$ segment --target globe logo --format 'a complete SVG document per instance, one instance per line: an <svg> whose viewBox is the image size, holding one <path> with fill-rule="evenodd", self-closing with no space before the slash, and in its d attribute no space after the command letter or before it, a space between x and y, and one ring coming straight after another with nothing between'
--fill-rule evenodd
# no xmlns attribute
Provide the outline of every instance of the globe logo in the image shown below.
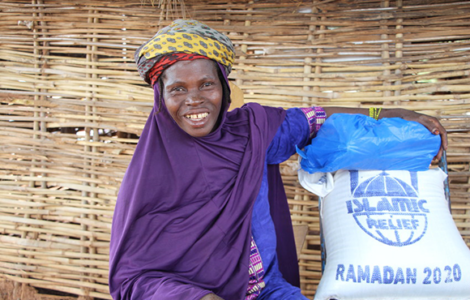
<svg viewBox="0 0 470 300"><path fill-rule="evenodd" d="M359 181L358 171L350 171L351 200L346 201L346 207L348 214L352 216L359 227L370 236L379 241L387 245L400 247L413 244L420 240L426 232L427 226L427 215L429 211L426 207L427 201L423 199L419 199L418 192L417 172L403 172L410 175L410 185L399 178L393 177L384 171L374 176Z"/></svg>

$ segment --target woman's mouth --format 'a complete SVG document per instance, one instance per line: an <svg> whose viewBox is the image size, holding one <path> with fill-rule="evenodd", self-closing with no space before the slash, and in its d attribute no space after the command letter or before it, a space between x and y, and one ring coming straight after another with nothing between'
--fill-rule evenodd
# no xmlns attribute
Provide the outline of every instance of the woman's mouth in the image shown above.
<svg viewBox="0 0 470 300"><path fill-rule="evenodd" d="M184 115L185 118L190 120L193 121L200 121L207 117L210 114L206 112L204 113L192 114Z"/></svg>

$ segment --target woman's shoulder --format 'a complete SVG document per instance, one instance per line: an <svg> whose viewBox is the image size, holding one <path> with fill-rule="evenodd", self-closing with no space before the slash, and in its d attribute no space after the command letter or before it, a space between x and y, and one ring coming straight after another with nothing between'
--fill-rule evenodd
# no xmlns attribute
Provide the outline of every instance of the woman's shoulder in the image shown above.
<svg viewBox="0 0 470 300"><path fill-rule="evenodd" d="M261 132L270 139L274 136L282 122L284 121L286 112L285 109L261 105L258 103L247 103L241 107L231 111L227 114L226 123L227 126L242 126L245 124L253 128L257 128L257 130Z"/></svg>
<svg viewBox="0 0 470 300"><path fill-rule="evenodd" d="M285 110L279 107L265 106L255 102L245 103L242 107L240 107L228 112L227 116L232 118L235 117L235 118L244 116L249 115L260 116L258 117L264 116L268 117L279 116L284 116Z"/></svg>

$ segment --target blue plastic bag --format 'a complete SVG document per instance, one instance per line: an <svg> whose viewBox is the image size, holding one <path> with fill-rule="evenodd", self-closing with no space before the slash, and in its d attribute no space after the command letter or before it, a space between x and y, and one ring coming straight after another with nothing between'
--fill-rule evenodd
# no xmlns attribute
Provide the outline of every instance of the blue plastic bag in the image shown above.
<svg viewBox="0 0 470 300"><path fill-rule="evenodd" d="M297 152L302 158L300 164L302 169L310 173L321 172L333 172L340 169L351 170L396 170L423 171L428 169L431 162L439 150L441 140L439 135L432 134L429 130L419 123L398 118L385 118L377 121L370 117L358 114L333 114L324 123L310 145L306 146L303 151L297 148Z"/></svg>

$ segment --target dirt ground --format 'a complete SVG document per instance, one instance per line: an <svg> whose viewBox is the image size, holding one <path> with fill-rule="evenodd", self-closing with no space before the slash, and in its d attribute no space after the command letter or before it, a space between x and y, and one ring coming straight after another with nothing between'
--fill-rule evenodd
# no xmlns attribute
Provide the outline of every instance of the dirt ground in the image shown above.
<svg viewBox="0 0 470 300"><path fill-rule="evenodd" d="M89 300L85 297L75 297L67 296L63 295L59 292L44 290L39 290L32 287L28 285L14 282L9 280L0 280L0 300Z"/></svg>

